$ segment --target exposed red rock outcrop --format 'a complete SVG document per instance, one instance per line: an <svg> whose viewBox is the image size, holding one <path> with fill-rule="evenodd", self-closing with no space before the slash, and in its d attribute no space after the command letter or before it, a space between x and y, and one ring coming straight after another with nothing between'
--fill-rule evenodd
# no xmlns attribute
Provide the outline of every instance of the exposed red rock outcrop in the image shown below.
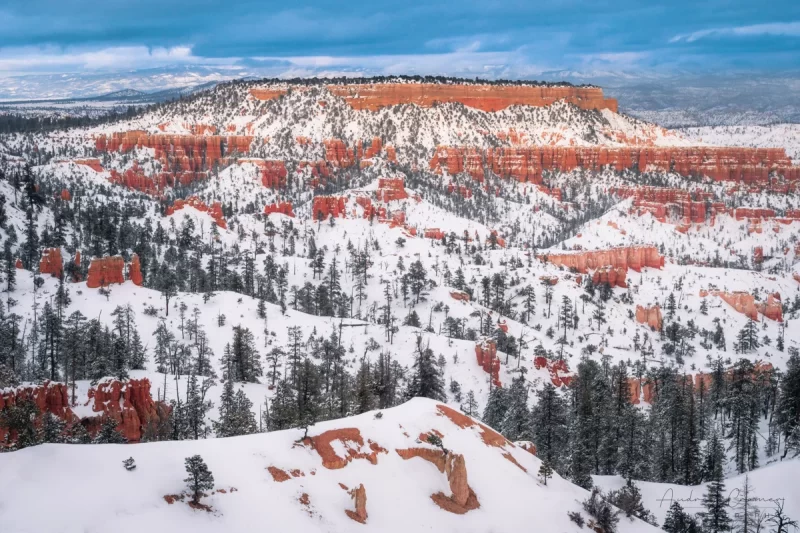
<svg viewBox="0 0 800 533"><path fill-rule="evenodd" d="M439 449L425 448L419 448L397 449L396 452L405 460L418 457L430 462L436 466L438 470L446 475L449 483L452 495L448 496L441 492L431 495L431 499L442 509L458 514L462 514L479 507L477 498L468 483L466 466L463 454L447 453ZM471 419L467 419L473 424Z"/></svg>
<svg viewBox="0 0 800 533"><path fill-rule="evenodd" d="M543 259L559 266L574 269L583 274L587 274L589 269L596 269L606 267L629 269L639 272L643 267L658 268L664 267L664 259L659 253L655 246L635 246L633 247L623 247L605 250L599 250L576 253L554 254L542 256Z"/></svg>
<svg viewBox="0 0 800 533"><path fill-rule="evenodd" d="M93 158L88 159L77 159L73 161L76 164L86 166L97 172L103 172L104 170L101 163L99 159Z"/></svg>
<svg viewBox="0 0 800 533"><path fill-rule="evenodd" d="M42 385L13 388L0 390L0 412L17 404L22 401L32 401L37 407L41 413L50 413L69 423L74 423L77 419L70 408L68 388L65 384L46 381ZM10 436L5 428L0 428L0 443L5 441L14 442L17 437L13 432Z"/></svg>
<svg viewBox="0 0 800 533"><path fill-rule="evenodd" d="M768 294L767 301L758 305L759 312L768 318L779 322L783 322L782 315L782 307L780 293Z"/></svg>
<svg viewBox="0 0 800 533"><path fill-rule="evenodd" d="M491 375L493 384L498 387L502 386L499 379L500 361L496 353L496 343L490 338L476 344L475 349L477 362L485 371Z"/></svg>
<svg viewBox="0 0 800 533"><path fill-rule="evenodd" d="M15 262L15 268L19 269L23 269L24 267L22 260L19 258L17 258Z"/></svg>
<svg viewBox="0 0 800 533"><path fill-rule="evenodd" d="M355 511L349 510L345 510L346 515L355 521L363 524L366 523L368 516L366 508L367 497L365 488L362 483L358 486L348 492L355 504Z"/></svg>
<svg viewBox="0 0 800 533"><path fill-rule="evenodd" d="M470 417L443 404L437 404L437 410L439 415L444 416L450 420L459 427L463 429L478 426L481 431L481 438L484 443L489 446L504 448L506 446L515 446L503 436L487 426L475 421Z"/></svg>
<svg viewBox="0 0 800 533"><path fill-rule="evenodd" d="M467 171L475 180L482 181L485 169L505 178L512 178L523 182L542 183L542 170L551 170L567 172L576 169L599 170L609 165L618 170L629 169L671 171L687 177L707 176L716 181L741 181L747 183L768 183L772 171L791 181L800 180L800 166L793 166L791 160L782 149L702 147L645 147L633 146L621 148L544 146L491 148L486 150L469 147L438 146L430 163L430 168L438 173L445 170L452 175Z"/></svg>
<svg viewBox="0 0 800 533"><path fill-rule="evenodd" d="M253 98L258 100L265 101L275 99L287 93L287 89L258 88L253 88L249 91Z"/></svg>
<svg viewBox="0 0 800 533"><path fill-rule="evenodd" d="M54 277L59 278L63 275L63 262L60 248L47 248L42 251L39 268L41 274L49 274Z"/></svg>
<svg viewBox="0 0 800 533"><path fill-rule="evenodd" d="M89 390L89 398L94 412L102 414L113 419L119 424L118 429L130 443L140 441L143 433L150 423L156 425L165 420L169 415L169 407L162 402L155 402L152 398L150 391L150 383L148 379L144 378L140 380L132 379L125 383L115 380L101 383Z"/></svg>
<svg viewBox="0 0 800 533"><path fill-rule="evenodd" d="M617 100L609 98L604 98L602 89L594 87L574 87L570 86L556 87L515 85L461 84L407 83L386 83L384 84L363 84L329 85L328 90L335 95L344 98L353 109L375 111L382 107L403 104L415 104L422 107L430 107L435 103L460 102L466 106L489 112L499 111L513 105L542 106L550 105L561 99L584 109L610 109L617 112Z"/></svg>
<svg viewBox="0 0 800 533"><path fill-rule="evenodd" d="M387 453L387 451L375 442L368 441L369 451L363 451L364 441L358 428L344 428L327 431L319 435L307 438L306 443L316 450L322 459L323 467L330 469L339 469L344 467L351 461L355 459L364 459L373 464L377 464L377 457L379 453ZM333 441L339 441L346 450L346 457L340 457L334 449L332 445Z"/></svg>
<svg viewBox="0 0 800 533"><path fill-rule="evenodd" d="M468 302L470 301L470 297L468 293L461 291L455 290L450 292L450 296L454 299L456 300Z"/></svg>
<svg viewBox="0 0 800 533"><path fill-rule="evenodd" d="M147 176L135 165L121 174L112 170L111 182L150 194L158 194L164 187L173 186L177 183L187 185L195 181L205 179L207 171L224 162L222 157L235 153L248 153L253 136L184 135L160 134L151 134L142 131L114 132L110 136L102 135L95 138L96 149L100 152L127 152L135 148L154 148L155 158L161 163L163 170L159 175Z"/></svg>
<svg viewBox="0 0 800 533"><path fill-rule="evenodd" d="M651 187L622 187L613 189L612 193L622 198L634 197L632 211L640 216L648 212L660 221L665 223L666 217L669 213L677 211L677 215L686 223L704 223L706 219L706 201L713 197L712 193L700 192L694 193L695 200L689 191L680 189Z"/></svg>
<svg viewBox="0 0 800 533"><path fill-rule="evenodd" d="M780 294L776 293L768 295L767 301L762 303L756 303L753 295L749 293L739 291L733 292L729 292L714 290L700 290L700 297L706 297L710 295L719 297L738 312L747 316L751 319L757 321L759 312L771 320L782 321L782 310Z"/></svg>
<svg viewBox="0 0 800 533"><path fill-rule="evenodd" d="M592 283L595 285L607 284L612 287L616 287L627 288L626 278L627 274L627 269L622 267L615 267L605 266L597 269L592 276Z"/></svg>
<svg viewBox="0 0 800 533"><path fill-rule="evenodd" d="M286 188L288 172L284 161L278 160L248 159L239 158L236 162L241 165L247 163L252 164L258 167L261 174L261 181L263 186L273 189Z"/></svg>
<svg viewBox="0 0 800 533"><path fill-rule="evenodd" d="M275 482L283 482L287 481L291 478L288 473L281 469L277 467L273 466L268 466L267 469L270 474Z"/></svg>
<svg viewBox="0 0 800 533"><path fill-rule="evenodd" d="M134 284L138 286L142 286L143 282L143 277L141 272L141 268L140 261L138 255L134 253L131 260L128 273L129 278Z"/></svg>
<svg viewBox="0 0 800 533"><path fill-rule="evenodd" d="M756 306L754 296L746 292L730 292L711 290L713 291L700 290L700 297L705 297L709 295L716 296L721 298L738 312L744 314L753 320L758 320L758 310Z"/></svg>
<svg viewBox="0 0 800 533"><path fill-rule="evenodd" d="M66 201L71 201L71 194L69 190L65 189L63 189L60 194L60 196L61 200Z"/></svg>
<svg viewBox="0 0 800 533"><path fill-rule="evenodd" d="M377 201L387 202L406 199L409 197L405 190L404 179L402 178L380 178L378 184L378 189L376 192Z"/></svg>
<svg viewBox="0 0 800 533"><path fill-rule="evenodd" d="M426 228L423 234L425 238L437 240L442 240L445 235L443 231L437 228Z"/></svg>
<svg viewBox="0 0 800 533"><path fill-rule="evenodd" d="M524 472L527 472L527 469L520 464L514 457L511 453L505 451L502 455L504 458L511 462Z"/></svg>
<svg viewBox="0 0 800 533"><path fill-rule="evenodd" d="M218 202L214 202L210 207L197 197L193 196L186 199L177 199L172 205L167 207L165 214L167 216L173 215L175 211L180 210L187 206L189 206L203 212L207 212L214 220L217 226L226 229L227 227L227 223L222 212L222 205Z"/></svg>
<svg viewBox="0 0 800 533"><path fill-rule="evenodd" d="M88 272L87 285L88 288L95 288L104 287L116 283L122 284L125 281L123 273L124 267L124 259L118 255L112 257L96 258L91 261Z"/></svg>
<svg viewBox="0 0 800 533"><path fill-rule="evenodd" d="M293 209L293 205L290 201L270 204L265 206L264 210L264 214L267 215L274 213L278 213L293 217L295 216Z"/></svg>
<svg viewBox="0 0 800 533"><path fill-rule="evenodd" d="M660 331L663 321L660 307L657 305L650 307L644 307L637 305L635 316L638 323L647 324L652 328L658 331Z"/></svg>
<svg viewBox="0 0 800 533"><path fill-rule="evenodd" d="M549 372L552 384L556 387L561 387L562 385L569 386L573 378L568 368L568 365L566 361L562 359L558 360L551 360L541 356L534 357L534 365L536 369L546 368Z"/></svg>
<svg viewBox="0 0 800 533"><path fill-rule="evenodd" d="M332 216L335 218L346 218L346 198L333 196L316 196L313 201L312 210L312 216L313 220L326 220Z"/></svg>
<svg viewBox="0 0 800 533"><path fill-rule="evenodd" d="M443 451L438 449L418 447L402 449L395 449L397 454L405 460L415 457L421 458L435 465L441 473L445 473L445 455Z"/></svg>

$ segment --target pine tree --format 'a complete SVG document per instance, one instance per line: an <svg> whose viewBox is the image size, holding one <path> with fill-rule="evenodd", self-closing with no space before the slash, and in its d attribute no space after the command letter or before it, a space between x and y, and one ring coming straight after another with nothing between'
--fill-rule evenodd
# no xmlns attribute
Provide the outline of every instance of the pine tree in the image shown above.
<svg viewBox="0 0 800 533"><path fill-rule="evenodd" d="M487 425L494 428L500 428L508 410L508 404L507 391L500 387L492 387L481 419Z"/></svg>
<svg viewBox="0 0 800 533"><path fill-rule="evenodd" d="M188 377L185 410L186 419L188 434L192 439L198 439L205 435L206 427L205 417L208 411L213 407L213 403L205 399L205 394L211 385L211 381L204 380L202 386L198 385L197 376L193 373Z"/></svg>
<svg viewBox="0 0 800 533"><path fill-rule="evenodd" d="M461 410L465 412L468 416L473 417L478 416L478 404L473 390L469 390L466 395L465 399L465 403L461 406Z"/></svg>
<svg viewBox="0 0 800 533"><path fill-rule="evenodd" d="M440 401L446 401L446 396L444 382L440 369L436 363L433 352L430 348L423 349L419 343L412 368L412 376L406 394L407 398L421 397L425 397Z"/></svg>
<svg viewBox="0 0 800 533"><path fill-rule="evenodd" d="M93 442L96 444L122 444L127 443L127 439L125 437L117 428L118 424L113 418L106 417L100 429Z"/></svg>
<svg viewBox="0 0 800 533"><path fill-rule="evenodd" d="M214 422L214 429L217 437L227 437L251 434L257 432L257 427L254 415L252 411L252 403L247 397L242 389L234 391L233 383L232 379L227 379L224 385L222 394L220 398L220 405L219 409L220 417L218 421Z"/></svg>
<svg viewBox="0 0 800 533"><path fill-rule="evenodd" d="M508 407L503 420L500 426L500 432L511 441L526 440L532 440L531 416L528 406L528 392L525 378L523 374L513 379L511 386L508 391L507 399Z"/></svg>
<svg viewBox="0 0 800 533"><path fill-rule="evenodd" d="M66 423L51 412L45 412L42 419L41 434L38 440L44 443L62 443L66 441L66 438L64 434Z"/></svg>
<svg viewBox="0 0 800 533"><path fill-rule="evenodd" d="M717 533L731 531L731 521L727 511L730 503L729 499L726 495L724 483L722 465L720 460L715 467L712 476L711 482L708 484L707 491L702 500L705 510L700 514L704 531L708 533Z"/></svg>
<svg viewBox="0 0 800 533"><path fill-rule="evenodd" d="M0 428L5 428L7 431L6 435L7 445L12 434L16 434L17 438L13 445L17 449L21 449L39 444L39 435L36 427L35 422L40 413L39 409L35 403L31 400L22 400L11 406L0 411Z"/></svg>
<svg viewBox="0 0 800 533"><path fill-rule="evenodd" d="M566 403L552 384L546 383L536 394L537 400L532 412L533 440L539 457L550 465L558 472L563 467L563 450L567 448L569 439L568 426L568 415Z"/></svg>
<svg viewBox="0 0 800 533"><path fill-rule="evenodd" d="M192 496L192 503L197 504L202 496L204 491L213 489L214 485L214 478L212 473L200 455L185 458L185 467L188 477L184 479Z"/></svg>
<svg viewBox="0 0 800 533"><path fill-rule="evenodd" d="M553 469L547 461L542 461L542 462L538 471L538 474L542 479L545 486L547 485L547 479L553 476Z"/></svg>
<svg viewBox="0 0 800 533"><path fill-rule="evenodd" d="M796 348L790 346L789 351L790 356L787 362L785 374L780 384L780 392L776 408L776 424L784 435L784 459L792 448L785 443L791 443L791 436L800 430L800 354ZM800 446L796 451L800 452Z"/></svg>
<svg viewBox="0 0 800 533"><path fill-rule="evenodd" d="M677 501L672 503L665 519L662 529L667 533L700 533L699 527L695 519L684 511L682 506Z"/></svg>

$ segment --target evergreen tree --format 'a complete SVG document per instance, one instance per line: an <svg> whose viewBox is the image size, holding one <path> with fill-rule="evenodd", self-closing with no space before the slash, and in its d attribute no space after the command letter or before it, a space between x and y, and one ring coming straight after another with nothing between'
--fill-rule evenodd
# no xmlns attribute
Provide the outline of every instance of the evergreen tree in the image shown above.
<svg viewBox="0 0 800 533"><path fill-rule="evenodd" d="M188 477L184 479L192 496L192 503L197 504L202 496L204 491L213 489L214 485L214 478L212 473L200 455L185 458L185 467Z"/></svg>
<svg viewBox="0 0 800 533"><path fill-rule="evenodd" d="M705 510L700 515L702 519L702 524L704 532L711 533L717 533L731 531L731 521L727 509L730 503L729 499L726 495L721 461L715 467L712 476L711 481L708 485L706 493L702 500Z"/></svg>
<svg viewBox="0 0 800 533"><path fill-rule="evenodd" d="M446 401L446 396L444 382L440 369L436 363L433 352L430 348L423 349L420 342L418 345L413 366L411 379L406 394L407 398L421 397L425 397L440 401Z"/></svg>
<svg viewBox="0 0 800 533"><path fill-rule="evenodd" d="M127 443L127 439L125 437L117 428L118 424L113 418L106 417L100 429L93 442L96 444L122 444Z"/></svg>
<svg viewBox="0 0 800 533"><path fill-rule="evenodd" d="M507 400L508 407L503 420L500 426L500 430L503 435L511 441L528 440L532 440L531 416L528 406L528 393L527 386L524 374L521 374L512 380L512 384L508 391Z"/></svg>
<svg viewBox="0 0 800 533"><path fill-rule="evenodd" d="M683 507L677 502L673 502L666 516L662 529L667 533L700 533L699 526L694 518L683 510Z"/></svg>
<svg viewBox="0 0 800 533"><path fill-rule="evenodd" d="M505 418L508 408L508 404L507 391L500 387L492 387L482 416L482 421L487 425L494 428L500 428Z"/></svg>
<svg viewBox="0 0 800 533"><path fill-rule="evenodd" d="M569 437L568 428L568 409L565 401L551 383L546 383L541 389L536 392L537 401L533 408L532 413L533 440L539 457L550 465L557 471L563 472L563 452L568 446Z"/></svg>

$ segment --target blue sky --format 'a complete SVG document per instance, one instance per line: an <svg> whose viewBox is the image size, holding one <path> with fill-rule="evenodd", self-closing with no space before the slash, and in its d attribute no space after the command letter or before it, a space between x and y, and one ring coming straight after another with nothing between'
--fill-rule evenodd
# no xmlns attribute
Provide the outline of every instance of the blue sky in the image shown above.
<svg viewBox="0 0 800 533"><path fill-rule="evenodd" d="M651 72L800 71L800 0L759 1L723 0L698 1L561 0L539 1L446 0L429 2L369 0L294 2L196 0L183 2L160 0L4 0L0 5L0 76L33 73L76 73L186 65L233 66L267 70L284 75L362 71L372 74L409 73L528 78L549 70Z"/></svg>

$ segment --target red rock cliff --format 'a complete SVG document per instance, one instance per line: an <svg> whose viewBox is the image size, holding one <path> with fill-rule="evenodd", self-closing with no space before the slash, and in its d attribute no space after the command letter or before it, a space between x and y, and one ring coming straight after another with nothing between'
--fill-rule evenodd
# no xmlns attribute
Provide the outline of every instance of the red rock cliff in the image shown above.
<svg viewBox="0 0 800 533"><path fill-rule="evenodd" d="M655 246L638 246L636 247L624 247L605 250L600 250L563 254L554 254L543 256L543 259L557 265L576 270L583 274L587 274L589 269L599 269L605 267L631 269L639 272L643 267L658 268L664 267L664 259L659 253Z"/></svg>
<svg viewBox="0 0 800 533"><path fill-rule="evenodd" d="M335 95L344 98L351 107L358 110L375 111L383 107L401 104L414 104L424 107L429 107L436 103L460 102L466 106L489 112L502 110L512 105L545 106L552 104L561 99L584 109L608 109L617 112L617 100L604 97L602 88L593 87L548 87L542 86L469 84L399 83L369 84L328 85L328 90Z"/></svg>
<svg viewBox="0 0 800 533"><path fill-rule="evenodd" d="M93 411L115 420L118 424L118 429L126 438L130 442L137 442L141 440L143 433L150 424L156 424L165 420L169 413L169 408L162 402L156 402L152 399L149 380L145 378L140 380L132 379L125 383L115 380L100 383L96 388L90 389L88 395Z"/></svg>
<svg viewBox="0 0 800 533"><path fill-rule="evenodd" d="M543 170L553 170L566 172L579 168L597 171L608 165L618 170L637 168L641 171L649 170L672 171L687 177L707 176L716 181L742 181L746 183L768 183L770 172L776 172L788 180L800 180L800 167L793 165L783 149L705 147L639 147L611 148L598 146L588 147L535 146L529 147L503 147L484 150L470 147L439 146L430 162L430 168L438 173L445 170L452 175L467 171L474 179L483 180L484 169L490 170L499 176L525 182L541 183Z"/></svg>
<svg viewBox="0 0 800 533"><path fill-rule="evenodd" d="M54 277L61 278L63 271L63 262L60 248L47 248L42 251L42 256L40 262L39 269L41 274L49 274Z"/></svg>
<svg viewBox="0 0 800 533"><path fill-rule="evenodd" d="M112 257L96 258L91 261L88 272L87 285L88 288L97 288L115 283L123 284L125 280L123 275L124 263L124 259L118 255Z"/></svg>

